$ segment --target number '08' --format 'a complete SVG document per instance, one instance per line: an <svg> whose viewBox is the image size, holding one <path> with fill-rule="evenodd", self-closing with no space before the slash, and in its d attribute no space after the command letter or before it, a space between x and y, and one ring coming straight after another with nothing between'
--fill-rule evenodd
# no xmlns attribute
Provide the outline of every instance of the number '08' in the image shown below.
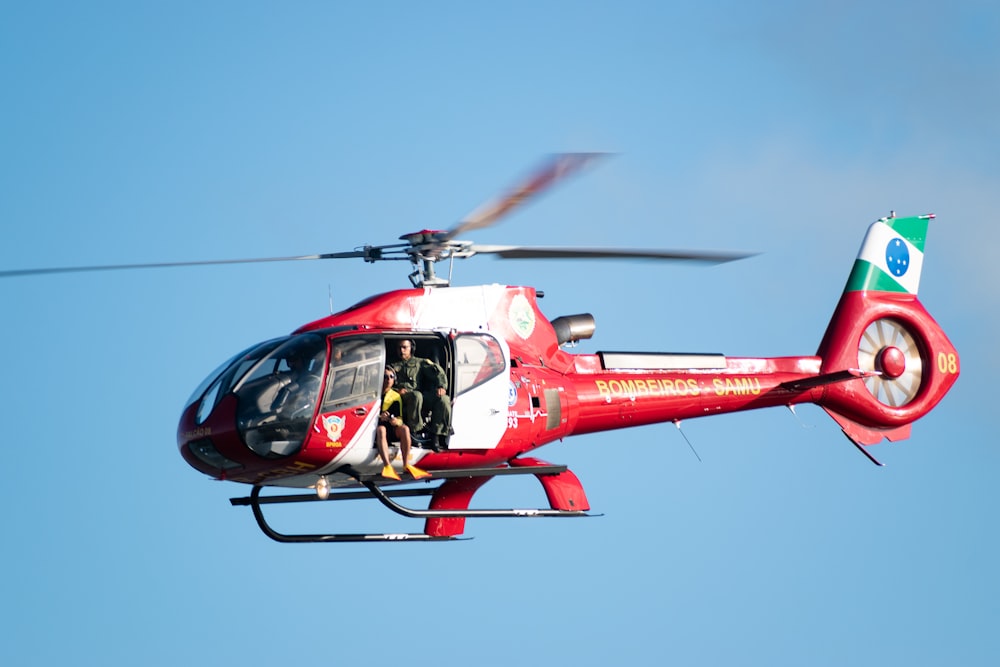
<svg viewBox="0 0 1000 667"><path fill-rule="evenodd" d="M937 364L938 370L942 373L953 374L957 373L957 357L955 353L949 353L939 352L937 356Z"/></svg>

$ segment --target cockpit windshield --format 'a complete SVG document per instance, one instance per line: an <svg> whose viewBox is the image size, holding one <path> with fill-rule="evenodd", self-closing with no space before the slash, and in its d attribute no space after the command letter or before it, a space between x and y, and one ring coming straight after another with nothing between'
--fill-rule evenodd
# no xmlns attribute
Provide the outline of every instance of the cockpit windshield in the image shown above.
<svg viewBox="0 0 1000 667"><path fill-rule="evenodd" d="M331 331L298 334L261 343L237 355L218 368L199 386L187 405L197 405L194 417L197 424L204 424L227 396L236 395L236 428L244 444L259 456L271 458L288 456L300 451L319 406L327 413L373 405L378 398L385 359L385 348L382 336L377 334L333 336L328 359L328 337ZM328 376L325 394L321 395L324 376Z"/></svg>
<svg viewBox="0 0 1000 667"><path fill-rule="evenodd" d="M190 405L200 398L201 400L196 415L196 424L202 424L209 416L221 397L229 393L246 372L263 357L287 339L282 338L270 340L252 347L231 358L217 369L196 389L188 403Z"/></svg>
<svg viewBox="0 0 1000 667"><path fill-rule="evenodd" d="M325 367L326 337L314 334L303 334L286 339L259 360L238 382L234 390L238 399L237 412L237 427L246 445L257 454L266 457L279 457L293 454L302 446L317 404Z"/></svg>

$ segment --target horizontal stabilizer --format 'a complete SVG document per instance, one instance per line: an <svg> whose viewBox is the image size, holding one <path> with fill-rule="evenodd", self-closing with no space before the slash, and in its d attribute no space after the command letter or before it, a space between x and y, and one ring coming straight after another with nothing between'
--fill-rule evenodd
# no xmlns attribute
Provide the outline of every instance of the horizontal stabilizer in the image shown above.
<svg viewBox="0 0 1000 667"><path fill-rule="evenodd" d="M859 369L847 369L845 370L823 374L801 380L783 383L779 386L787 390L797 392L804 391L818 387L842 382L853 379L857 379L882 375L877 371L866 371Z"/></svg>

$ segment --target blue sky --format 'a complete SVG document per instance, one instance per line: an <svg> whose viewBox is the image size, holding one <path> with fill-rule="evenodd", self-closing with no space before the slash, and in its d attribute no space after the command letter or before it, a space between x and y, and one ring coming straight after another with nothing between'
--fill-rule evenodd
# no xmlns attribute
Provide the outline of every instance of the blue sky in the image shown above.
<svg viewBox="0 0 1000 667"><path fill-rule="evenodd" d="M209 480L188 467L175 451L176 420L187 396L217 363L254 342L273 337L371 294L405 285L403 265L320 262L38 277L0 281L5 367L5 545L0 662L7 664L274 664L291 660L454 665L659 663L756 665L995 664L998 653L997 451L989 399L1000 364L996 212L1000 171L1000 10L985 2L660 3L483 3L37 2L0 5L1 268L296 255L393 242L402 232L449 227L552 151L612 151L615 156L474 238L478 242L759 250L756 258L718 267L503 262L481 257L457 266L456 282L526 284L544 289L547 315L593 312L598 333L577 350L720 352L739 357L813 354L870 221L889 213L933 214L920 296L963 357L962 377L936 411L915 425L911 440L872 449L887 467L868 464L819 409L773 410L684 423L701 463L671 425L567 439L538 453L577 472L600 518L566 521L470 520L465 543L423 545L278 545L259 534L248 510L227 503L248 489ZM360 505L278 515L286 528L403 531L415 526L376 507ZM476 496L480 506L530 506L545 500L532 481L495 479Z"/></svg>

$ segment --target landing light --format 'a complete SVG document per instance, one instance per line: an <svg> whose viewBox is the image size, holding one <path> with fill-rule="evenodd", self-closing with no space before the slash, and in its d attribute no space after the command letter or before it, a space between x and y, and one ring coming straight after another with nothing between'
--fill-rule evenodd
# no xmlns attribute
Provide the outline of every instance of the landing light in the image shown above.
<svg viewBox="0 0 1000 667"><path fill-rule="evenodd" d="M330 485L326 477L327 476L321 476L316 483L315 488L318 498L325 501L329 496L330 492Z"/></svg>

